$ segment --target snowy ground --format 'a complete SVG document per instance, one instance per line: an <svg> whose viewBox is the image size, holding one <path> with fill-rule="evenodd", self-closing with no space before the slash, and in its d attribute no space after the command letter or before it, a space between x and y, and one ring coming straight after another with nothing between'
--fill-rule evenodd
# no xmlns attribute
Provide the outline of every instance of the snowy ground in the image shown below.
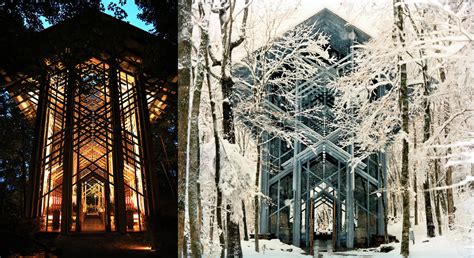
<svg viewBox="0 0 474 258"><path fill-rule="evenodd" d="M410 257L417 258L428 258L433 257L454 258L458 257L463 258L474 258L474 244L472 241L474 233L469 236L460 234L456 232L449 232L442 236L428 239L425 232L424 225L420 225L414 227L415 235L415 244L410 243ZM244 258L266 257L279 258L302 257L312 257L304 254L304 251L299 248L289 245L283 243L278 240L260 240L261 249L265 246L265 252L256 253L254 250L254 242L252 238L250 241L242 241L242 246ZM400 257L400 243L390 243L395 249L388 253L382 253L372 250L358 250L343 252L331 253L322 253L324 258L333 257L345 257L343 258L356 257L375 258L380 257L387 258L396 257ZM397 236L397 239L401 239L401 227L399 223L389 226L389 230L390 234ZM423 242L427 240L429 242Z"/></svg>
<svg viewBox="0 0 474 258"><path fill-rule="evenodd" d="M264 257L280 258L301 257L310 257L312 256L305 255L303 250L297 247L283 243L276 239L270 240L259 240L260 253L255 252L255 243L253 238L248 241L242 241L242 249L244 258Z"/></svg>

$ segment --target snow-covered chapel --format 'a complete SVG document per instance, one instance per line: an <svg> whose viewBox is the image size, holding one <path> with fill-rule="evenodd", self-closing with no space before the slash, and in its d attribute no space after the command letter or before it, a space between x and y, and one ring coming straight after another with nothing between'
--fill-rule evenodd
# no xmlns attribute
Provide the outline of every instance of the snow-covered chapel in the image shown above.
<svg viewBox="0 0 474 258"><path fill-rule="evenodd" d="M356 166L352 174L351 170L352 146L341 146L341 130L328 124L335 119L332 110L335 99L334 92L323 83L351 70L352 58L351 47L355 44L365 42L370 36L327 9L323 9L303 23L315 24L315 28L329 36L330 53L337 61L320 68L321 71L315 79L306 81L297 87L301 108L319 104L323 106L319 119L315 120L302 118L298 122L298 126L310 135L312 147L296 142L292 147L285 141L276 137L268 137L262 152L262 173L261 192L271 198L262 200L260 215L261 225L260 234L273 234L282 241L298 246L309 246L315 238L324 236L332 241L332 247L339 248L367 247L374 244L378 236L384 235L384 206L387 202L385 194L376 192L386 183L386 162L384 153L374 154ZM268 107L277 110L281 106L269 100Z"/></svg>

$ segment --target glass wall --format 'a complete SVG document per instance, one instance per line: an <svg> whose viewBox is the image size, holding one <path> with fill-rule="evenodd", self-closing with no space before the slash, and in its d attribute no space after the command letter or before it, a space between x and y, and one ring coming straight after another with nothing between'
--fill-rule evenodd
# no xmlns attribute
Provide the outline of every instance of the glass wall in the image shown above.
<svg viewBox="0 0 474 258"><path fill-rule="evenodd" d="M110 66L105 62L97 58L92 58L74 67L73 71L64 70L50 76L47 105L45 139L41 167L40 212L42 231L59 231L61 227L62 198L64 167L63 169L66 113L66 84L73 80L67 76L74 76L72 129L73 139L71 174L71 198L68 203L71 213L69 230L80 231L85 229L91 216L98 216L103 226L103 230L116 230L116 208L115 184L117 180L114 170L113 153L114 139L112 117L112 103L110 79ZM142 231L146 229L147 202L145 192L145 171L138 104L138 94L134 76L123 71L115 71L117 75L120 115L123 161L123 166L126 225L127 231ZM91 207L91 199L97 198L97 205ZM95 190L92 186L101 186Z"/></svg>
<svg viewBox="0 0 474 258"><path fill-rule="evenodd" d="M332 151L324 148L322 152L303 161L299 161L300 167L300 186L294 185L293 179L297 170L293 167L289 170L279 172L270 177L268 192L272 202L269 207L268 228L271 233L275 233L280 240L287 243L293 243L293 227L299 228L300 246L309 246L310 235L327 234L335 235L337 246L345 246L347 242L347 196L347 177L352 175L348 172L347 161L335 158ZM379 156L374 154L364 161L366 165L364 169L356 168L354 179L353 201L352 201L354 216L354 243L356 247L367 247L373 244L373 236L378 234L379 219L379 198L376 192L378 188L378 180L383 170L378 162ZM300 194L300 203L299 224L295 224L294 192Z"/></svg>
<svg viewBox="0 0 474 258"><path fill-rule="evenodd" d="M141 138L139 126L138 95L134 77L122 71L118 73L119 80L121 116L124 163L125 203L126 201L126 222L128 231L137 231L144 230L146 220L144 186L145 184L145 173L142 161L143 154L140 146Z"/></svg>
<svg viewBox="0 0 474 258"><path fill-rule="evenodd" d="M281 241L287 243L291 243L293 236L292 232L293 224L293 210L292 206L293 202L293 178L291 174L289 174L274 182L270 187L270 192L269 190L271 201L270 207L269 222L269 226L270 232L275 234Z"/></svg>
<svg viewBox="0 0 474 258"><path fill-rule="evenodd" d="M43 154L41 162L40 203L39 209L40 219L40 231L59 231L61 227L62 185L63 181L63 152L65 124L65 97L64 90L66 86L67 74L65 70L50 77L49 84L45 128L45 141L43 147Z"/></svg>

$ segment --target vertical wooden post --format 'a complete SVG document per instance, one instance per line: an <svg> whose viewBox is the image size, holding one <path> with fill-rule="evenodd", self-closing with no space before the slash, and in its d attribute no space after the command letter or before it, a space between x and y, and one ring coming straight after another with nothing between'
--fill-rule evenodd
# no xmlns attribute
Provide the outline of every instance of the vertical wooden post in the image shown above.
<svg viewBox="0 0 474 258"><path fill-rule="evenodd" d="M300 246L301 234L301 161L297 157L297 156L301 150L301 144L295 138L294 142L293 159L293 194L294 202L292 207L294 216L293 215L294 220L293 227L293 245ZM299 113L302 102L300 98L299 87L296 87L296 94L297 98L296 109ZM296 119L298 120L300 119L297 115Z"/></svg>
<svg viewBox="0 0 474 258"><path fill-rule="evenodd" d="M350 249L354 248L354 190L353 192L354 184L354 175L355 171L352 171L352 165L353 159L347 164L346 179L346 213L347 217L346 226L347 224L346 233L347 231L346 238L346 248ZM353 146L349 146L351 154L353 154Z"/></svg>
<svg viewBox="0 0 474 258"><path fill-rule="evenodd" d="M105 203L106 201L105 208L105 228L107 232L110 232L111 230L110 210L110 189L108 175L107 177L107 181L104 181ZM108 169L107 171L109 171Z"/></svg>
<svg viewBox="0 0 474 258"><path fill-rule="evenodd" d="M76 72L73 64L69 64L68 71L68 78L65 90L66 97L65 120L63 154L63 174L62 195L62 199L61 203L62 207L61 222L61 231L63 234L67 234L70 228L71 214L72 206L71 208L72 194L72 180L73 158L73 125L74 93L76 81Z"/></svg>
<svg viewBox="0 0 474 258"><path fill-rule="evenodd" d="M110 147L109 135L108 128L109 130L110 120L105 127L106 133L105 131L106 144L105 149L106 147L106 168L107 174L105 182L104 181L105 187L105 203L106 201L105 210L105 230L110 233L112 221L111 218L111 211L112 211L111 207L110 182L110 174L114 175L113 171L111 171L111 166L109 165L110 155L109 157L110 152L109 145ZM102 76L105 81L107 74L106 76L105 63L102 68L103 68L103 72ZM107 94L107 85L104 85L103 92L104 96L108 95ZM111 114L106 113L105 118L109 120ZM113 141L112 144L113 147ZM113 148L112 151L113 153ZM113 156L112 159L113 161ZM113 170L113 165L112 168Z"/></svg>
<svg viewBox="0 0 474 258"><path fill-rule="evenodd" d="M123 171L124 167L122 141L122 133L120 109L120 93L118 79L117 75L118 71L118 67L117 60L113 57L110 65L109 76L109 84L111 92L112 114L113 140L113 164L115 188L115 195L116 217L118 231L122 233L126 233L126 216L124 176Z"/></svg>
<svg viewBox="0 0 474 258"><path fill-rule="evenodd" d="M337 225L338 224L337 217L337 210L336 203L337 203L339 199L336 199L335 195L334 197L334 189L333 192L333 208L332 206L333 213L332 211L333 219L333 223L332 232L333 230L332 237L332 245L334 252L336 249L337 245L337 232L338 234Z"/></svg>
<svg viewBox="0 0 474 258"><path fill-rule="evenodd" d="M336 206L337 204L336 211L336 243L335 250L339 247L341 246L341 238L339 235L340 231L341 233L342 226L341 228L342 220L342 206L341 202L342 198L341 193L341 173L338 173L337 194L337 199ZM341 162L338 162L338 170L341 171Z"/></svg>
<svg viewBox="0 0 474 258"><path fill-rule="evenodd" d="M40 78L40 80L37 111L36 112L34 137L33 144L33 152L31 158L31 165L30 186L28 189L28 204L25 211L26 218L35 218L38 216L38 212L40 191L40 179L42 171L42 161L44 142L46 130L45 126L47 119L48 96L49 84L49 79L46 71Z"/></svg>
<svg viewBox="0 0 474 258"><path fill-rule="evenodd" d="M158 184L154 167L155 167L152 163L153 157L151 147L152 139L151 134L149 130L150 126L150 116L148 107L146 91L143 79L138 73L135 77L135 81L137 89L137 105L139 110L140 138L140 143L143 149L142 155L143 155L144 166L142 166L145 172L146 178L146 194L145 194L148 204L148 212L150 217L154 217L157 211L156 211L158 199L158 189L155 189Z"/></svg>
<svg viewBox="0 0 474 258"><path fill-rule="evenodd" d="M293 218L294 218L293 226L292 231L293 229L293 245L300 246L301 234L301 161L297 160L296 156L299 151L299 143L296 143L295 148L294 154L293 177L293 194L294 202L292 207L294 214Z"/></svg>
<svg viewBox="0 0 474 258"><path fill-rule="evenodd" d="M313 240L314 232L314 200L311 196L310 202L309 219L309 230L310 228L309 237L310 251L310 255L314 256L314 238Z"/></svg>
<svg viewBox="0 0 474 258"><path fill-rule="evenodd" d="M76 185L77 189L76 194L76 201L77 205L76 216L76 232L81 232L81 216L82 208L81 210L82 200L82 182L80 181L78 181Z"/></svg>

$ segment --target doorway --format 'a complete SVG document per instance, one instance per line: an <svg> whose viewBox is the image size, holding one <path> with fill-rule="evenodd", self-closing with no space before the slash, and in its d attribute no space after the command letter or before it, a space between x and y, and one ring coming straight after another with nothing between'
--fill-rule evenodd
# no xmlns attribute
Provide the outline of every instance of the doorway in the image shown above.
<svg viewBox="0 0 474 258"><path fill-rule="evenodd" d="M90 177L79 184L82 190L81 197L80 218L83 232L92 232L105 231L106 219L106 206L104 190L104 183L95 177Z"/></svg>
<svg viewBox="0 0 474 258"><path fill-rule="evenodd" d="M310 203L310 207L312 215L311 222L311 230L310 234L312 234L313 238L312 244L315 251L315 253L323 252L327 252L331 253L335 249L336 245L336 236L337 232L336 225L336 220L337 208L333 198L332 199L330 195L323 192L323 194L319 193L316 198L312 199Z"/></svg>
<svg viewBox="0 0 474 258"><path fill-rule="evenodd" d="M307 246L316 253L323 252L331 252L336 251L341 244L345 244L345 238L344 227L346 211L345 210L345 200L342 198L338 199L337 197L342 197L338 190L323 182L311 190L311 196L308 205L309 210L308 215L308 228L309 234L307 235L308 239Z"/></svg>

